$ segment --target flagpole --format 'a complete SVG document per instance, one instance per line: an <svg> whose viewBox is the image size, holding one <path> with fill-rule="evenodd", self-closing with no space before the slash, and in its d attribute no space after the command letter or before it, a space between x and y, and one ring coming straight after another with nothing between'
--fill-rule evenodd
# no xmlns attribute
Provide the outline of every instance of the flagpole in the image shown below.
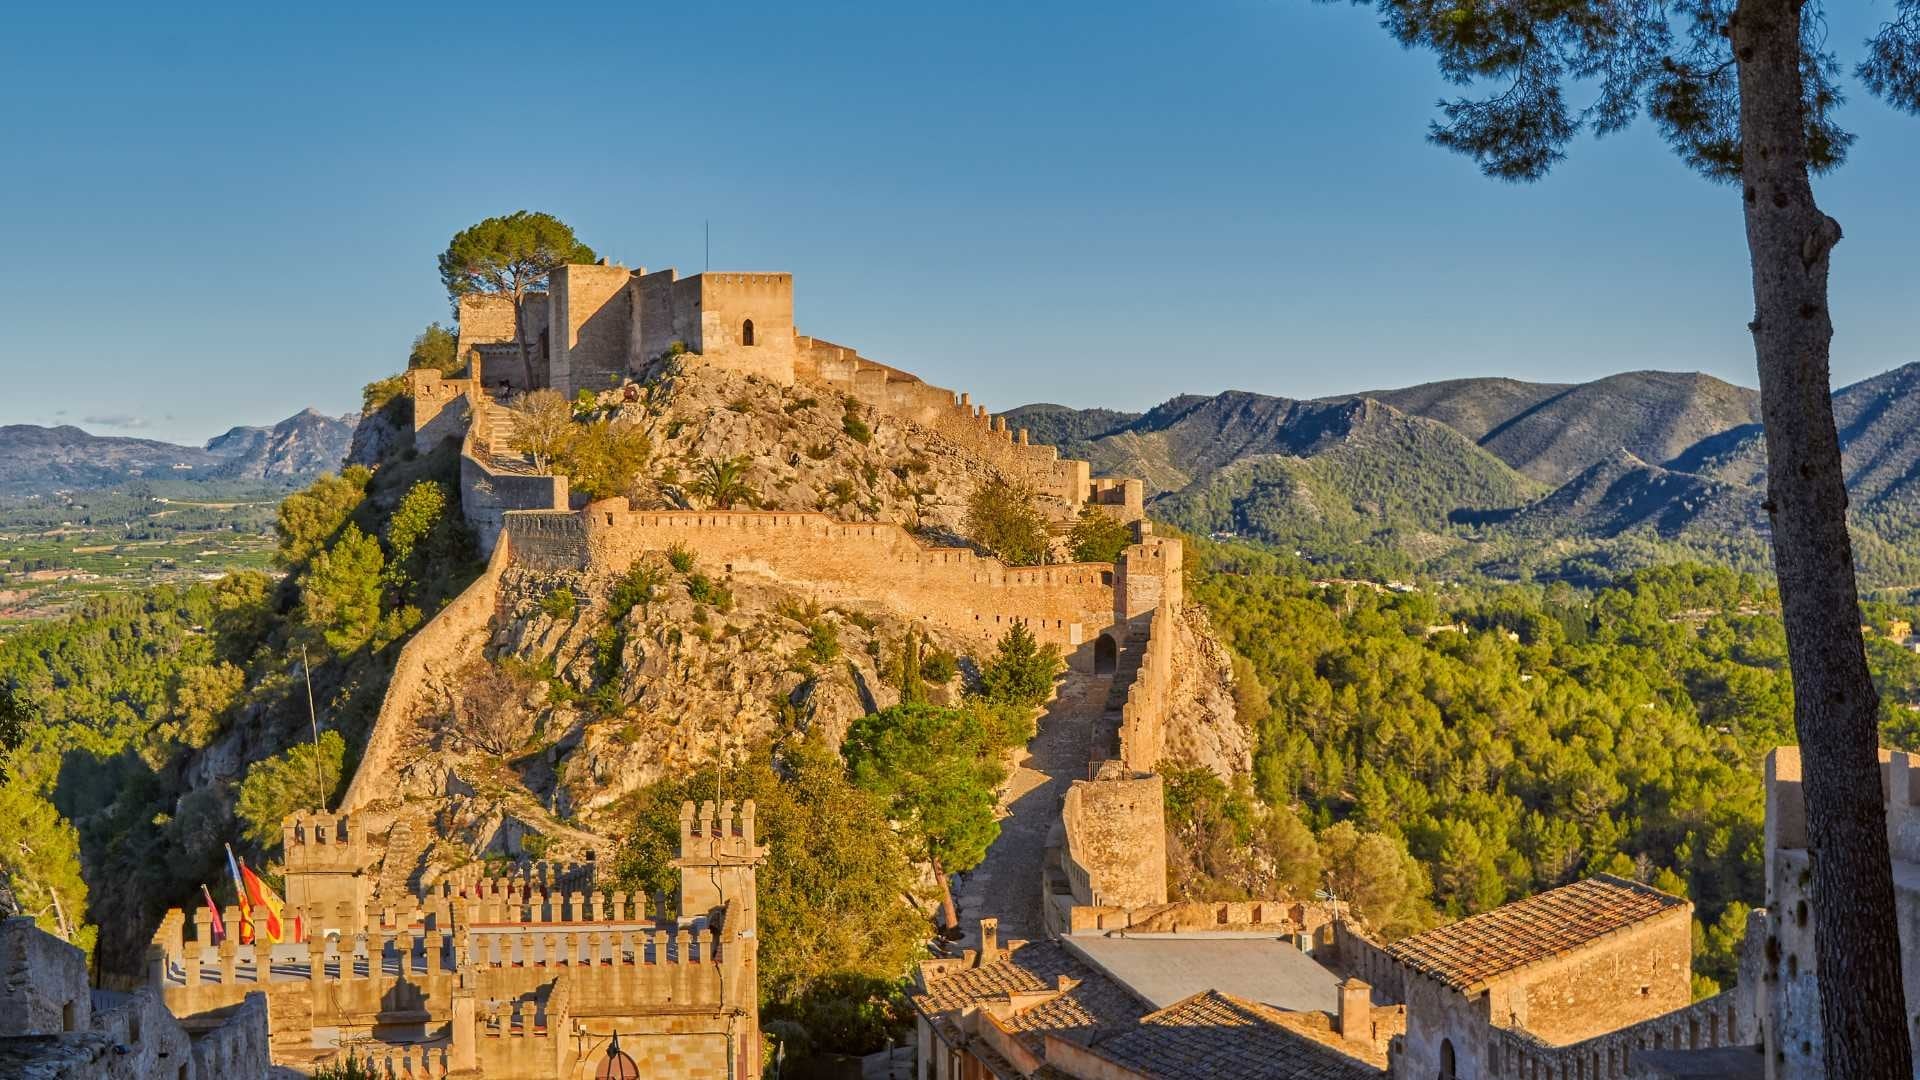
<svg viewBox="0 0 1920 1080"><path fill-rule="evenodd" d="M324 767L322 762L317 724L317 716L311 683L311 669L306 646L304 641L301 645L303 671L309 708L315 754L314 761L316 776L318 809L322 812L326 811L326 790L324 782Z"/></svg>

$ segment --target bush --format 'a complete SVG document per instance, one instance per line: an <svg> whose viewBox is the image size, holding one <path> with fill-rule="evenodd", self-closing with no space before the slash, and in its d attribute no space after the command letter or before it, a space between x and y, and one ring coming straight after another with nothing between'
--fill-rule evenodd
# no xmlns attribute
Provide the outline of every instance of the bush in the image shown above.
<svg viewBox="0 0 1920 1080"><path fill-rule="evenodd" d="M853 410L849 409L843 417L843 430L847 435L863 445L870 443L872 436L872 431L869 425Z"/></svg>
<svg viewBox="0 0 1920 1080"><path fill-rule="evenodd" d="M571 620L577 612L577 599L570 587L563 585L549 593L541 600L540 608L549 617L556 620Z"/></svg>
<svg viewBox="0 0 1920 1080"><path fill-rule="evenodd" d="M676 542L667 549L668 564L676 571L683 574L691 573L696 563L696 554L682 543Z"/></svg>
<svg viewBox="0 0 1920 1080"><path fill-rule="evenodd" d="M832 622L821 620L813 623L809 626L810 639L805 651L807 656L819 663L826 663L836 658L840 653L837 627Z"/></svg>

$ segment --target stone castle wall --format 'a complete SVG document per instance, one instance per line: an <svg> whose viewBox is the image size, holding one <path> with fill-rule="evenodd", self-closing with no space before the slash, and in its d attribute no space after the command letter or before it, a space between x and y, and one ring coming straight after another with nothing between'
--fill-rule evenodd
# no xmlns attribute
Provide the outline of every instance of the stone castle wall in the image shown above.
<svg viewBox="0 0 1920 1080"><path fill-rule="evenodd" d="M989 417L984 408L972 404L970 396L928 384L912 374L863 358L854 350L812 337L796 337L796 377L828 387L887 413L923 426L987 461L1006 475L1032 487L1036 492L1078 506L1088 501L1093 488L1089 463L1061 458L1054 447L1029 443L1025 430L1010 431L1004 418ZM1127 517L1124 497L1113 503L1123 521L1139 520L1139 511Z"/></svg>
<svg viewBox="0 0 1920 1080"><path fill-rule="evenodd" d="M1062 862L1075 898L1088 906L1138 908L1167 903L1163 778L1153 773L1133 776L1103 776L1071 784L1062 803L1062 825L1067 841L1062 851Z"/></svg>
<svg viewBox="0 0 1920 1080"><path fill-rule="evenodd" d="M1040 640L1057 644L1080 664L1092 663L1081 648L1115 624L1116 596L1113 571L1109 563L1011 567L963 548L932 548L892 523L848 523L817 513L628 510L624 499L598 502L577 513L510 513L505 530L520 563L544 569L586 569L619 574L644 554L682 545L710 570L752 574L799 585L823 601L875 605L940 624L979 642L996 641L1014 622L1025 623Z"/></svg>
<svg viewBox="0 0 1920 1080"><path fill-rule="evenodd" d="M497 545L483 573L423 627L402 647L354 778L341 802L341 811L352 811L382 796L382 787L390 778L401 744L424 700L434 667L444 664L462 664L473 655L489 630L498 604L500 582L512 556L509 543Z"/></svg>

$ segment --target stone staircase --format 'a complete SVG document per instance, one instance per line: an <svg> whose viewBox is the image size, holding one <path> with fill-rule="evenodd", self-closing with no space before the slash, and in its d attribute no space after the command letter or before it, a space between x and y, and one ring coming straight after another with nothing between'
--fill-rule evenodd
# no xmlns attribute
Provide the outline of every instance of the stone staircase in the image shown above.
<svg viewBox="0 0 1920 1080"><path fill-rule="evenodd" d="M500 404L489 396L478 401L474 412L473 429L475 449L484 452L484 461L496 472L532 474L537 472L530 458L511 449L520 424L520 416L517 411Z"/></svg>
<svg viewBox="0 0 1920 1080"><path fill-rule="evenodd" d="M425 854L434 837L432 827L425 819L410 816L397 819L388 832L387 844L373 896L376 906L405 906L414 897L413 885Z"/></svg>

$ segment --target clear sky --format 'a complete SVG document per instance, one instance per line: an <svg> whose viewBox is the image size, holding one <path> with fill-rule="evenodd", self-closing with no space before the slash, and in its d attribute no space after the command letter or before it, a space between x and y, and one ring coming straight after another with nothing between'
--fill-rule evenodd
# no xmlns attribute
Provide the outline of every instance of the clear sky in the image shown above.
<svg viewBox="0 0 1920 1080"><path fill-rule="evenodd" d="M269 422L309 405L345 413L365 382L399 368L412 335L448 310L433 261L454 231L487 215L524 208L554 211L601 251L632 267L702 269L702 222L711 219L714 268L794 272L798 326L1001 408L1032 401L1142 408L1177 393L1243 389L1307 397L1476 374L1567 382L1637 368L1701 370L1751 386L1748 274L1736 194L1687 174L1645 125L1603 142L1584 141L1546 182L1517 188L1481 178L1471 163L1422 140L1442 85L1427 54L1402 52L1364 9L1299 0L986 4L628 3L613 5L206 5L36 4L9 14L0 59L0 422L77 423L94 431L199 441L233 424ZM1920 125L1857 91L1842 116L1860 136L1851 164L1817 188L1848 234L1835 256L1836 385L1920 358L1914 336L1920 248ZM1886 3L1834 10L1832 37L1848 60Z"/></svg>

